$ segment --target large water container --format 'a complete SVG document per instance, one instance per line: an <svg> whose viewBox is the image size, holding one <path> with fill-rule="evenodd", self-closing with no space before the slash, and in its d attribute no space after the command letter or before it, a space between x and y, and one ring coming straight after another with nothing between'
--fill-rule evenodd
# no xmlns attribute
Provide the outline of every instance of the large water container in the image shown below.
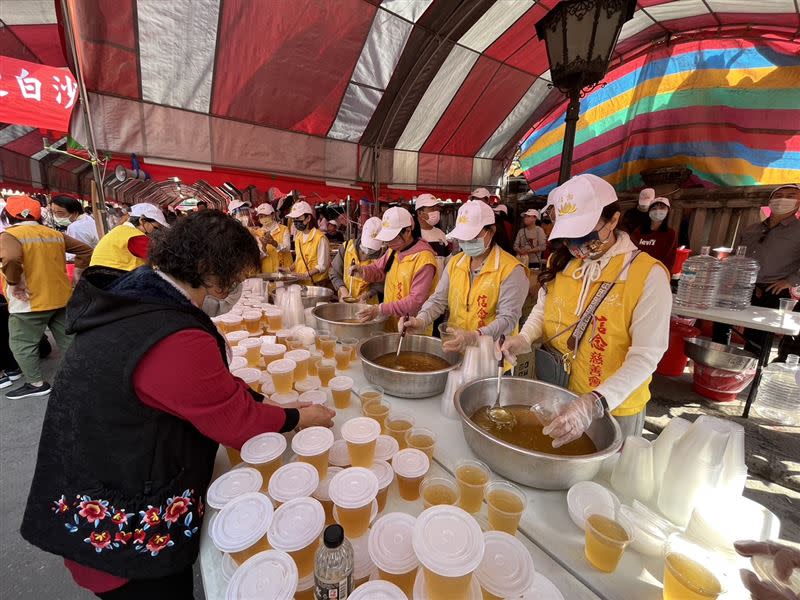
<svg viewBox="0 0 800 600"><path fill-rule="evenodd" d="M683 307L698 309L706 309L714 306L719 288L722 266L722 262L710 255L710 246L704 246L701 250L701 254L688 258L683 266L676 299L676 304Z"/></svg>
<svg viewBox="0 0 800 600"><path fill-rule="evenodd" d="M760 416L787 425L800 425L800 370L799 357L795 355L789 355L785 363L772 363L763 370L758 395L753 407Z"/></svg>
<svg viewBox="0 0 800 600"><path fill-rule="evenodd" d="M716 301L716 306L724 308L739 310L749 307L760 266L757 260L746 256L746 246L739 246L736 250L736 254L722 261L722 269L719 288Z"/></svg>

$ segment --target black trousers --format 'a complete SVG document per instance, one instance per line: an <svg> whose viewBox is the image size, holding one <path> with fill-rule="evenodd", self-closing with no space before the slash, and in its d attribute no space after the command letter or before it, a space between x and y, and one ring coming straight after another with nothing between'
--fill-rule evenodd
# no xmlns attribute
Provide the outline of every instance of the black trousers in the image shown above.
<svg viewBox="0 0 800 600"><path fill-rule="evenodd" d="M194 600L193 589L193 572L191 566L176 574L160 578L131 580L126 584L114 590L96 595L104 600Z"/></svg>
<svg viewBox="0 0 800 600"><path fill-rule="evenodd" d="M8 305L4 298L0 295L0 371L10 371L18 369L18 365L9 346L9 333L8 324L9 318Z"/></svg>

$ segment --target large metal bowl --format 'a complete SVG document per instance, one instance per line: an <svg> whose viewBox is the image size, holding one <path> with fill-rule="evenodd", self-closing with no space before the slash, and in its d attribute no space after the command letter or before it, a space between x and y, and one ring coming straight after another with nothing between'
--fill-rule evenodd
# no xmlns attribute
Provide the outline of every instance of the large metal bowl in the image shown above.
<svg viewBox="0 0 800 600"><path fill-rule="evenodd" d="M375 320L362 323L347 323L342 321L356 319L357 312L369 306L365 304L327 303L312 308L312 313L316 319L318 329L328 331L339 338L356 338L360 340L384 332L385 324L388 317L381 315Z"/></svg>
<svg viewBox="0 0 800 600"><path fill-rule="evenodd" d="M427 353L441 357L450 363L449 367L437 371L415 372L393 369L379 365L373 361L383 355L396 352L400 335L396 333L375 336L363 341L358 348L358 354L362 361L364 375L368 382L382 386L388 394L399 397L416 399L429 397L442 393L446 385L449 372L460 365L462 358L461 354L443 351L441 340L434 337L418 335L407 335L403 340L402 350Z"/></svg>
<svg viewBox="0 0 800 600"><path fill-rule="evenodd" d="M711 367L736 372L741 372L755 368L757 360L755 355L745 351L741 348L733 345L727 345L716 343L707 338L692 337L684 339L684 348L686 356L695 362Z"/></svg>
<svg viewBox="0 0 800 600"><path fill-rule="evenodd" d="M602 461L619 450L623 442L620 428L615 419L608 414L594 421L586 432L599 450L593 454L578 456L562 456L529 450L502 441L479 428L470 418L475 411L494 402L496 395L497 378L484 378L465 384L456 391L454 399L455 407L461 419L464 436L471 449L496 472L509 479L525 485L548 490L566 489L578 482L592 479L599 471ZM547 397L573 401L577 396L568 390L535 380L516 377L503 377L500 401L502 405L534 405Z"/></svg>

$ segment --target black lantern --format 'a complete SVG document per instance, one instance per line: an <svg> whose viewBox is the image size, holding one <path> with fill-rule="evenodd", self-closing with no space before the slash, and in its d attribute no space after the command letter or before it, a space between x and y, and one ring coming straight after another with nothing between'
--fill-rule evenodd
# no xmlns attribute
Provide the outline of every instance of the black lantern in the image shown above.
<svg viewBox="0 0 800 600"><path fill-rule="evenodd" d="M546 44L553 86L569 97L570 102L567 109L564 141L559 179L559 184L567 180L570 175L575 133L579 112L581 95L587 88L591 89L598 84L606 73L609 61L624 23L632 18L635 8L636 0L563 0L536 24L537 36Z"/></svg>

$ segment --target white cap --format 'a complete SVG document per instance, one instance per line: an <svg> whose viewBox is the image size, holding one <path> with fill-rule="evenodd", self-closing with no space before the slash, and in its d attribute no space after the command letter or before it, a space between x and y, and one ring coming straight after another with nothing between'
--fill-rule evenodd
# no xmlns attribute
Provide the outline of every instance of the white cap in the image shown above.
<svg viewBox="0 0 800 600"><path fill-rule="evenodd" d="M419 564L412 543L414 527L416 520L413 516L405 513L394 512L386 514L374 522L370 530L368 545L369 553L373 561L379 569L387 573L399 575L416 569Z"/></svg>
<svg viewBox="0 0 800 600"><path fill-rule="evenodd" d="M376 441L381 431L381 426L379 422L374 419L366 417L357 417L349 420L344 423L341 428L341 435L345 441L355 444L364 444Z"/></svg>
<svg viewBox="0 0 800 600"><path fill-rule="evenodd" d="M428 471L430 467L430 461L425 453L416 449L407 448L397 452L392 458L391 462L393 469L397 475L408 478L416 478L424 476Z"/></svg>
<svg viewBox="0 0 800 600"><path fill-rule="evenodd" d="M249 337L239 341L238 346L242 347L246 349L251 348L260 348L263 342L259 338L253 337Z"/></svg>
<svg viewBox="0 0 800 600"><path fill-rule="evenodd" d="M265 202L256 207L255 212L258 215L272 215L275 211L271 204Z"/></svg>
<svg viewBox="0 0 800 600"><path fill-rule="evenodd" d="M324 508L318 500L310 497L302 497L284 503L276 510L267 534L269 543L273 548L287 552L296 552L307 547L320 537L325 525L325 515Z"/></svg>
<svg viewBox="0 0 800 600"><path fill-rule="evenodd" d="M502 213L506 215L508 215L508 209L506 205L500 204L494 207L493 206L493 211L497 213Z"/></svg>
<svg viewBox="0 0 800 600"><path fill-rule="evenodd" d="M236 210L242 208L250 208L250 202L244 201L238 199L231 201L228 205L228 212L231 213Z"/></svg>
<svg viewBox="0 0 800 600"><path fill-rule="evenodd" d="M313 210L309 203L301 200L293 204L289 213L287 216L292 219L298 218L306 214L310 215L314 214Z"/></svg>
<svg viewBox="0 0 800 600"><path fill-rule="evenodd" d="M217 509L221 509L229 502L235 498L245 493L256 492L260 490L263 483L263 478L260 472L253 468L247 467L243 467L226 472L220 476L208 487L206 501L211 508Z"/></svg>
<svg viewBox="0 0 800 600"><path fill-rule="evenodd" d="M382 434L378 438L376 446L374 459L377 460L390 461L395 454L399 451L399 444L397 440L391 436Z"/></svg>
<svg viewBox="0 0 800 600"><path fill-rule="evenodd" d="M497 531L484 532L485 551L483 559L475 574L482 588L494 596L505 598L518 598L533 584L535 577L535 571L532 557L524 544L508 533Z"/></svg>
<svg viewBox="0 0 800 600"><path fill-rule="evenodd" d="M249 464L255 465L268 463L280 458L286 450L287 444L286 438L281 434L273 432L269 432L256 435L245 442L241 448L241 455L243 460Z"/></svg>
<svg viewBox="0 0 800 600"><path fill-rule="evenodd" d="M334 435L332 431L326 427L316 426L300 430L293 438L291 447L293 452L300 456L316 456L329 451L334 442Z"/></svg>
<svg viewBox="0 0 800 600"><path fill-rule="evenodd" d="M371 217L366 220L362 228L360 243L372 251L377 251L381 249L382 245L380 241L376 237L382 226L382 220L378 217Z"/></svg>
<svg viewBox="0 0 800 600"><path fill-rule="evenodd" d="M213 521L210 535L217 549L223 552L235 553L249 548L265 535L271 523L273 516L273 507L269 498L258 492L250 492L236 497L228 502Z"/></svg>
<svg viewBox="0 0 800 600"><path fill-rule="evenodd" d="M640 191L638 203L638 209L641 211L647 211L655 198L655 190L652 188L646 188Z"/></svg>
<svg viewBox="0 0 800 600"><path fill-rule="evenodd" d="M406 594L397 586L390 582L379 580L374 580L361 585L348 596L349 600L408 600Z"/></svg>
<svg viewBox="0 0 800 600"><path fill-rule="evenodd" d="M166 220L162 211L158 206L148 203L140 203L132 206L130 212L131 215L137 217L142 217L156 222L165 227L170 227Z"/></svg>
<svg viewBox="0 0 800 600"><path fill-rule="evenodd" d="M556 218L549 239L570 238L580 238L590 233L599 221L603 208L617 200L617 196L613 186L598 176L591 174L582 174L574 177L554 189L551 193L554 199L555 212Z"/></svg>
<svg viewBox="0 0 800 600"><path fill-rule="evenodd" d="M287 553L276 550L269 550L256 554L243 563L235 572L227 588L226 600L250 600L255 597L261 600L290 600L294 597L298 582L298 571L294 561Z"/></svg>
<svg viewBox="0 0 800 600"><path fill-rule="evenodd" d="M374 473L368 469L361 467L350 467L336 474L331 482L329 489L330 498L336 506L346 509L355 509L363 507L371 503L376 497L379 487L378 480Z"/></svg>
<svg viewBox="0 0 800 600"><path fill-rule="evenodd" d="M269 480L268 491L270 497L279 502L287 502L292 499L310 496L319 485L319 475L316 468L310 464L303 462L293 462L278 468Z"/></svg>
<svg viewBox="0 0 800 600"><path fill-rule="evenodd" d="M375 238L380 241L388 242L394 239L399 234L402 229L414 226L414 221L410 212L404 208L398 207L392 207L385 212L382 219L382 226Z"/></svg>
<svg viewBox="0 0 800 600"><path fill-rule="evenodd" d="M271 375L292 372L296 369L296 365L295 361L285 358L270 362L267 366L267 372Z"/></svg>
<svg viewBox="0 0 800 600"><path fill-rule="evenodd" d="M447 505L438 505L421 512L415 523L412 541L415 554L425 568L443 577L462 577L475 571L482 561L485 547L483 533L476 520L469 514L458 507Z"/></svg>
<svg viewBox="0 0 800 600"><path fill-rule="evenodd" d="M350 460L348 448L345 439L340 439L335 441L329 452L329 464L338 467L346 467L350 466Z"/></svg>
<svg viewBox="0 0 800 600"><path fill-rule="evenodd" d="M522 213L522 217L531 216L535 217L538 219L540 218L540 214L538 210L533 209L529 209Z"/></svg>
<svg viewBox="0 0 800 600"><path fill-rule="evenodd" d="M495 215L493 210L486 204L480 201L470 200L465 203L459 208L454 229L449 232L447 237L459 240L463 240L467 241L476 238L484 227L495 223Z"/></svg>
<svg viewBox="0 0 800 600"><path fill-rule="evenodd" d="M667 207L671 207L671 204L669 199L665 197L655 197L650 205L651 208L654 204L659 203L661 203L666 205Z"/></svg>
<svg viewBox="0 0 800 600"><path fill-rule="evenodd" d="M416 198L414 205L415 210L418 210L422 208L436 206L442 204L442 200L429 193L423 193Z"/></svg>
<svg viewBox="0 0 800 600"><path fill-rule="evenodd" d="M387 461L379 460L375 460L370 470L375 474L378 479L379 486L379 490L384 489L390 485L394 479L394 471L391 465Z"/></svg>
<svg viewBox="0 0 800 600"><path fill-rule="evenodd" d="M480 199L484 198L488 198L492 196L491 192L487 188L481 187L474 190L470 195L470 197Z"/></svg>
<svg viewBox="0 0 800 600"><path fill-rule="evenodd" d="M333 466L328 468L328 472L325 479L321 480L317 488L313 493L312 496L318 500L323 501L330 501L329 489L331 481L335 475L343 470L343 468Z"/></svg>

